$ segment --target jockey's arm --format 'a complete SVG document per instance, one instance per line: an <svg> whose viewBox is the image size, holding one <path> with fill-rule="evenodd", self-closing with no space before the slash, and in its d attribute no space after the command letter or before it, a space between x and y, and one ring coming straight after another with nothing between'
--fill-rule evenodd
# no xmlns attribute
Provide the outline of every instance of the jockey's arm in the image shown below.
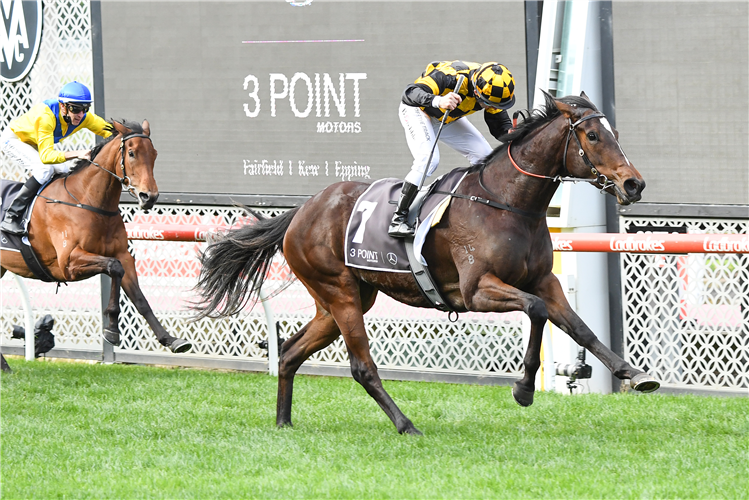
<svg viewBox="0 0 749 500"><path fill-rule="evenodd" d="M90 130L97 135L106 138L111 135L114 129L112 125L94 113L88 113L81 125Z"/></svg>
<svg viewBox="0 0 749 500"><path fill-rule="evenodd" d="M512 121L507 110L500 110L492 108L487 108L484 112L484 118L487 125L492 136L497 139L506 134L512 127Z"/></svg>
<svg viewBox="0 0 749 500"><path fill-rule="evenodd" d="M423 84L410 84L404 91L402 98L402 102L407 105L415 107L431 107L441 109L455 109L462 100L460 96L452 91L445 95L434 94L430 88Z"/></svg>
<svg viewBox="0 0 749 500"><path fill-rule="evenodd" d="M68 160L67 154L63 152L54 149L54 131L55 123L53 117L51 122L47 117L41 117L37 122L37 149L41 162L45 164L57 164L62 163Z"/></svg>

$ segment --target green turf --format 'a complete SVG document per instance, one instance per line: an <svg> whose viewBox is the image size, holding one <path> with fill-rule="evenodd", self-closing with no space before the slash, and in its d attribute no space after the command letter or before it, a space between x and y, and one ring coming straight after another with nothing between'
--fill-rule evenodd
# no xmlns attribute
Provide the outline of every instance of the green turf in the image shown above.
<svg viewBox="0 0 749 500"><path fill-rule="evenodd" d="M401 436L374 401L351 379L297 376L293 413L294 428L275 428L276 380L269 375L129 366L24 361L16 358L10 360L14 373L1 377L1 498L571 498L671 498L726 499L749 498L749 399L625 394L569 396L537 392L534 405L524 409L514 403L509 388L428 383L384 382L387 390L425 436Z"/></svg>

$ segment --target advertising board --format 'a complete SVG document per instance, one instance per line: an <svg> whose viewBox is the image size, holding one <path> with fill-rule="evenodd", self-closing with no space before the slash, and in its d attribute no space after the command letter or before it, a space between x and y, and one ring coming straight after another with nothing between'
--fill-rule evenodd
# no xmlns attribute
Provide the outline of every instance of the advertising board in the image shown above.
<svg viewBox="0 0 749 500"><path fill-rule="evenodd" d="M333 1L291 2L277 1L158 1L152 2L102 1L102 27L106 112L108 117L150 121L155 146L159 152L157 175L161 192L290 195L311 195L337 181L372 181L384 177L404 177L413 161L397 113L402 91L434 60L497 61L509 67L516 80L517 107L527 106L523 2L469 2ZM437 175L468 164L463 157L444 146L440 149L442 160ZM468 117L496 147L480 112Z"/></svg>

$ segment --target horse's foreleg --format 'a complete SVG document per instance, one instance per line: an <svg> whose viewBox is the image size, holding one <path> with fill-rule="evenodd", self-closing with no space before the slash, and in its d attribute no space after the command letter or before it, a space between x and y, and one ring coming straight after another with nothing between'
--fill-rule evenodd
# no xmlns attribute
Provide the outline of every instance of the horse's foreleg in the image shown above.
<svg viewBox="0 0 749 500"><path fill-rule="evenodd" d="M550 273L544 280L538 290L538 294L546 304L551 321L567 334L577 343L588 350L595 356L617 377L621 379L631 379L632 388L642 392L651 392L659 388L660 383L645 372L635 368L602 343L576 313L570 307L557 278Z"/></svg>
<svg viewBox="0 0 749 500"><path fill-rule="evenodd" d="M109 276L112 281L109 303L104 313L108 320L108 324L103 331L103 338L111 344L116 346L120 345L119 320L120 308L119 304L120 286L124 273L123 267L119 260L87 252L77 248L70 254L67 268L65 268L65 278L69 281L77 281L89 278L103 273Z"/></svg>
<svg viewBox="0 0 749 500"><path fill-rule="evenodd" d="M150 305L141 290L138 281L135 265L135 260L129 252L125 252L119 255L124 271L124 275L121 281L121 286L138 311L145 319L157 337L160 344L168 348L175 353L181 353L186 352L192 349L192 344L186 340L171 336L162 325L153 312Z"/></svg>
<svg viewBox="0 0 749 500"><path fill-rule="evenodd" d="M515 382L513 389L513 396L517 403L523 406L530 406L533 402L536 374L540 366L540 353L543 328L548 318L548 314L545 304L539 297L522 291L505 283L495 276L490 274L486 274L480 278L473 294L467 290L463 291L464 298L469 297L466 301L469 310L481 312L497 312L524 311L531 321L531 328L529 341L523 361L524 367L524 373L523 378Z"/></svg>
<svg viewBox="0 0 749 500"><path fill-rule="evenodd" d="M316 316L298 332L283 343L279 359L279 372L277 406L277 427L292 426L291 416L293 385L295 374L304 361L316 352L325 348L340 336L340 331L332 317L329 313L321 308L318 303Z"/></svg>

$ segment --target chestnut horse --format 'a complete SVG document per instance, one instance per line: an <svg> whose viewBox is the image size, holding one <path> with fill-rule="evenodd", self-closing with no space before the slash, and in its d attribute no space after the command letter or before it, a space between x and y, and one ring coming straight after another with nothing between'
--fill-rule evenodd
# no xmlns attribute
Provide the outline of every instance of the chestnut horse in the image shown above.
<svg viewBox="0 0 749 500"><path fill-rule="evenodd" d="M150 326L161 344L176 353L185 352L193 348L189 342L169 335L156 317L139 287L134 258L129 252L126 229L118 208L123 187L137 198L141 209L147 210L153 207L159 195L153 171L157 153L150 138L150 127L147 120L141 124L113 121L114 134L91 150L90 160L79 159L70 173L55 179L44 188L36 201L28 227L28 239L39 260L46 268L51 277L60 282L83 280L104 273L112 279L110 299L105 312L109 324L103 330L103 338L116 347L121 342L118 322L120 311L119 299L121 287ZM0 251L0 278L7 270L27 278L35 278L19 252Z"/></svg>
<svg viewBox="0 0 749 500"><path fill-rule="evenodd" d="M587 180L615 197L622 206L639 200L646 183L621 150L617 133L584 94L580 97L572 96L556 99L547 94L545 107L503 138L504 145L494 150L481 164L470 168L439 224L430 231L422 251L440 293L454 311L525 312L531 320L530 342L523 360L524 376L513 385L513 398L524 407L533 403L535 377L540 365L540 351L543 328L548 319L593 354L620 379L631 379L632 388L644 392L654 391L661 385L644 371L635 368L602 344L570 307L557 278L552 273L553 251L545 213L560 180ZM281 346L277 403L277 426L290 425L294 374L307 358L330 344L342 334L347 348L353 377L375 399L401 433L420 434L384 389L369 350L363 315L373 306L378 290L403 303L417 307L430 307L411 275L350 268L344 264L344 240L348 220L358 197L370 186L364 183L344 182L331 185L297 209L228 232L225 237L208 246L200 257L203 268L197 286L201 299L199 317L220 317L236 313L259 291L274 254L280 249L293 273L304 284L316 303L316 316Z"/></svg>

